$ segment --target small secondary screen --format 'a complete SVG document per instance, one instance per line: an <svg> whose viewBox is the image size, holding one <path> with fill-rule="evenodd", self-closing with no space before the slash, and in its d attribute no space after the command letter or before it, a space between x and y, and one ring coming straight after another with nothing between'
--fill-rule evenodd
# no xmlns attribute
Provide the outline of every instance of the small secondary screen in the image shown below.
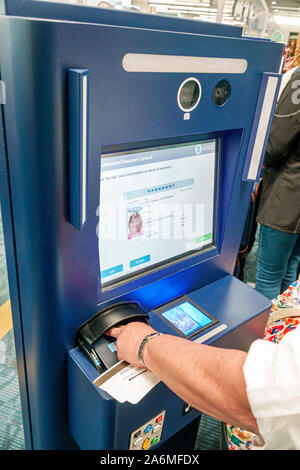
<svg viewBox="0 0 300 470"><path fill-rule="evenodd" d="M185 335L188 336L199 329L204 327L215 321L194 306L189 302L187 301L166 311L160 314L165 318L173 325Z"/></svg>
<svg viewBox="0 0 300 470"><path fill-rule="evenodd" d="M194 252L198 252L214 244L214 216L217 156L217 139L184 144L148 148L125 152L105 154L101 155L101 173L99 223L99 249L101 276L101 283L103 287L172 261Z"/></svg>

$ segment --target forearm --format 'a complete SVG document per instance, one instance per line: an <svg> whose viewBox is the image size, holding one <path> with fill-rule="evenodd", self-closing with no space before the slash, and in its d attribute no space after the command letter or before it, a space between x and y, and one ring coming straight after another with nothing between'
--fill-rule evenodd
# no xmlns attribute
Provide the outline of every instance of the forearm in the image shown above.
<svg viewBox="0 0 300 470"><path fill-rule="evenodd" d="M258 432L256 421L251 412L246 393L246 386L242 368L247 354L237 350L229 350L196 344L173 336L164 335L155 338L148 343L144 351L144 361L146 366L175 393L192 406L220 420L234 424L256 433Z"/></svg>
<svg viewBox="0 0 300 470"><path fill-rule="evenodd" d="M188 403L201 411L218 419L254 432L258 433L256 421L252 414L248 401L246 391L246 385L243 373L243 365L247 356L244 352L236 350L230 350L197 344L182 338L164 334L152 338L144 347L142 355L145 365L149 369L175 393ZM117 349L118 357L136 366L141 367L138 357L138 351L143 339L150 334L155 332L151 327L143 323L139 322L113 328L107 333L117 338Z"/></svg>

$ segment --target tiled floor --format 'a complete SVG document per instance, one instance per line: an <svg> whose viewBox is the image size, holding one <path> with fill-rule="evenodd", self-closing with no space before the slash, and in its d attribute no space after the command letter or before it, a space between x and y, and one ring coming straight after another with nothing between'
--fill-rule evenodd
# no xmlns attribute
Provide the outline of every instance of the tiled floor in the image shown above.
<svg viewBox="0 0 300 470"><path fill-rule="evenodd" d="M10 300L8 300L2 305L0 305L0 339L2 338L11 330L12 326L12 322L11 309Z"/></svg>
<svg viewBox="0 0 300 470"><path fill-rule="evenodd" d="M6 261L4 245L3 231L2 224L1 207L0 210L0 306L2 306L9 298L9 293L7 277Z"/></svg>
<svg viewBox="0 0 300 470"><path fill-rule="evenodd" d="M24 449L24 440L22 418L19 390L15 351L14 338L12 327L12 322L7 275L1 214L0 210L0 449L10 450Z"/></svg>
<svg viewBox="0 0 300 470"><path fill-rule="evenodd" d="M199 427L196 441L195 450L223 450L222 429L222 423L219 421L207 415L203 414L201 418Z"/></svg>
<svg viewBox="0 0 300 470"><path fill-rule="evenodd" d="M19 389L18 377L16 370L16 363L13 330L11 329L0 341L0 428L0 449L4 450L20 450L25 448L24 440L23 427Z"/></svg>

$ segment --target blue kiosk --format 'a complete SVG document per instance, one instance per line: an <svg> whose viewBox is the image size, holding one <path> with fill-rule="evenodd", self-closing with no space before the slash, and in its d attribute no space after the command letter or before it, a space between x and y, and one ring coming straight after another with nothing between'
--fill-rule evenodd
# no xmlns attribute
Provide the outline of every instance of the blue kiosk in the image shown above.
<svg viewBox="0 0 300 470"><path fill-rule="evenodd" d="M259 178L263 155L280 82L283 46L267 40L243 37L241 28L218 24L29 0L0 0L0 76L2 88L0 111L0 158L1 198L26 445L28 449L141 449L180 448L180 440L171 441L200 417L160 382L137 404L118 401L103 392L97 384L103 373L117 363L112 341L104 333L110 325L134 319L150 322L157 330L215 346L247 349L253 340L262 336L271 302L234 277L233 272L243 230L253 183Z"/></svg>

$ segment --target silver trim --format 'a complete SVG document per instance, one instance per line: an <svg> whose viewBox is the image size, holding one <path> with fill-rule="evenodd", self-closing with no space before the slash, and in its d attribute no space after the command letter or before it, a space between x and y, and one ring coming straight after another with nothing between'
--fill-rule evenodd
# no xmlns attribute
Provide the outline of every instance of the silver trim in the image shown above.
<svg viewBox="0 0 300 470"><path fill-rule="evenodd" d="M6 86L4 81L0 80L0 104L1 104L5 105L6 103Z"/></svg>
<svg viewBox="0 0 300 470"><path fill-rule="evenodd" d="M268 80L266 88L262 107L257 128L250 164L247 178L250 180L256 180L265 140L268 127L270 121L273 104L278 82L278 77L272 76L268 78Z"/></svg>
<svg viewBox="0 0 300 470"><path fill-rule="evenodd" d="M81 222L84 223L86 219L86 215L87 181L87 124L87 78L86 74L82 79L82 195L81 193L82 199L82 218Z"/></svg>
<svg viewBox="0 0 300 470"><path fill-rule="evenodd" d="M222 331L228 328L228 325L224 324L221 324L212 330L201 336L192 342L200 344L206 341L212 337L216 335Z"/></svg>
<svg viewBox="0 0 300 470"><path fill-rule="evenodd" d="M189 77L182 82L178 90L177 97L177 102L180 109L185 113L189 113L197 107L200 101L202 94L202 88L200 82L194 77ZM188 108L183 108L181 104L179 99L181 91L184 85L189 81L193 81L196 82L199 88L199 96L197 102L191 107L187 109Z"/></svg>
<svg viewBox="0 0 300 470"><path fill-rule="evenodd" d="M242 74L246 72L248 65L247 59L241 58L204 57L167 55L128 53L123 57L122 63L123 69L127 72L175 73L203 73L207 74L211 73L234 74Z"/></svg>

